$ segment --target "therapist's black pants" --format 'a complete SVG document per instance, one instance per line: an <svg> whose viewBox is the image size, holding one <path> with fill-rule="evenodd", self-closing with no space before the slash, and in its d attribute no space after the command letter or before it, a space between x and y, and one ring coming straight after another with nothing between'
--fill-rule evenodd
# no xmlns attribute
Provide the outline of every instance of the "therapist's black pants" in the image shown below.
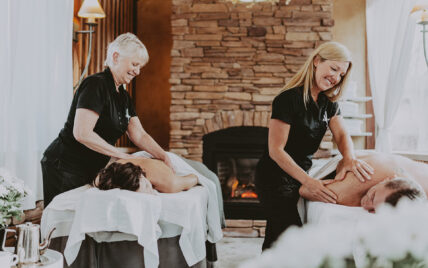
<svg viewBox="0 0 428 268"><path fill-rule="evenodd" d="M55 196L72 189L74 189L84 185L88 183L88 176L76 173L71 170L64 167L61 163L59 159L49 159L45 155L41 161L43 180L44 204L46 208Z"/></svg>
<svg viewBox="0 0 428 268"><path fill-rule="evenodd" d="M293 225L302 226L302 223L297 210L297 204L299 197L299 189L301 185L298 181L288 176L274 174L263 168L262 165L258 165L256 172L256 188L260 202L266 214L267 226L266 224L265 239L262 248L264 250L271 247L272 245L286 229ZM274 178L268 176L270 176L277 176Z"/></svg>

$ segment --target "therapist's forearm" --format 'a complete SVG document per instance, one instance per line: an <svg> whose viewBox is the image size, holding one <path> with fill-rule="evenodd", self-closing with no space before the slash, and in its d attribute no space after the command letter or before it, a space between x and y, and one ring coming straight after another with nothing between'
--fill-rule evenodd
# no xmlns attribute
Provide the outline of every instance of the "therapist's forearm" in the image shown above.
<svg viewBox="0 0 428 268"><path fill-rule="evenodd" d="M355 155L353 147L353 143L351 138L350 135L346 134L343 134L336 140L338 148L344 159L354 159L355 157Z"/></svg>
<svg viewBox="0 0 428 268"><path fill-rule="evenodd" d="M305 184L307 181L313 179L299 166L298 166L291 156L282 149L274 150L276 149L270 149L269 153L271 158L288 174L302 184Z"/></svg>
<svg viewBox="0 0 428 268"><path fill-rule="evenodd" d="M146 151L158 159L164 159L166 153L165 152L159 145L148 133L145 133L140 135L130 136L131 141L139 148Z"/></svg>
<svg viewBox="0 0 428 268"><path fill-rule="evenodd" d="M108 143L103 139L96 133L92 131L87 133L81 134L74 134L74 136L78 142L82 143L84 145L90 149L99 153L112 157L121 158L123 159L130 158L130 155L119 151L117 148Z"/></svg>

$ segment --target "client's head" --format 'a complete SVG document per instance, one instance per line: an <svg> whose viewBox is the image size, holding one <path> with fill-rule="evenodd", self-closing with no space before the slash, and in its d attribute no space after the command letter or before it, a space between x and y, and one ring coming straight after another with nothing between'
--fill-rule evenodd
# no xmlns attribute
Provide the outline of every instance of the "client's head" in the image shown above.
<svg viewBox="0 0 428 268"><path fill-rule="evenodd" d="M387 203L393 206L395 206L401 198L407 198L410 200L415 200L426 199L425 193L421 186L411 179L403 177L397 177L395 178L386 180L370 188L366 194L362 197L361 202L362 207L370 212L375 212L376 208L383 203Z"/></svg>
<svg viewBox="0 0 428 268"><path fill-rule="evenodd" d="M138 166L131 163L123 163L125 164L115 162L106 167L99 172L99 179L97 185L98 188L102 190L107 190L116 188L128 190L133 191L137 191L140 186L140 178L145 176L144 171Z"/></svg>

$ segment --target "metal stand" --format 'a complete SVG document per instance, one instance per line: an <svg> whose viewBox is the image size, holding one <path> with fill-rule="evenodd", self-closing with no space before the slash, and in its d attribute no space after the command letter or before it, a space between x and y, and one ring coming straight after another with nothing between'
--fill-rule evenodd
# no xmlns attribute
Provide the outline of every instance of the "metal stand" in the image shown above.
<svg viewBox="0 0 428 268"><path fill-rule="evenodd" d="M92 45L92 35L95 31L94 30L95 25L96 27L96 23L84 23L87 24L89 26L89 30L81 31L77 31L76 33L84 34L88 33L89 35L89 45L87 58L85 67L80 77L78 82L74 85L73 90L74 91L77 89L82 81L88 70L89 65L91 57Z"/></svg>
<svg viewBox="0 0 428 268"><path fill-rule="evenodd" d="M428 22L427 21L423 21L418 23L421 24L423 26L423 30L421 31L423 34L423 45L425 60L425 61L428 68L428 60L426 44L426 34L428 31L426 28L426 27L428 24Z"/></svg>

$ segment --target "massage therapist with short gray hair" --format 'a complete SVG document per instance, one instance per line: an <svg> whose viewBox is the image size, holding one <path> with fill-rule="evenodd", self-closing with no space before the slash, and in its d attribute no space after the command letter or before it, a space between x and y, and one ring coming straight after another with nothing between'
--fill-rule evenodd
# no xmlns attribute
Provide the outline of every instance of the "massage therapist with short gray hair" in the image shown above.
<svg viewBox="0 0 428 268"><path fill-rule="evenodd" d="M140 74L140 69L148 62L149 58L147 51L144 45L134 34L126 33L119 36L108 46L106 64L107 68L102 72L86 77L75 93L68 116L64 126L59 135L47 148L41 161L43 177L43 186L45 207L49 204L56 195L89 183L96 177L98 172L108 163L111 158L129 159L134 157L120 151L114 145L119 138L126 132L131 141L139 148L148 152L156 158L164 161L166 165L172 168L171 161L165 152L143 128L140 121L136 115L135 109L129 94L122 85L130 83L133 78Z"/></svg>

